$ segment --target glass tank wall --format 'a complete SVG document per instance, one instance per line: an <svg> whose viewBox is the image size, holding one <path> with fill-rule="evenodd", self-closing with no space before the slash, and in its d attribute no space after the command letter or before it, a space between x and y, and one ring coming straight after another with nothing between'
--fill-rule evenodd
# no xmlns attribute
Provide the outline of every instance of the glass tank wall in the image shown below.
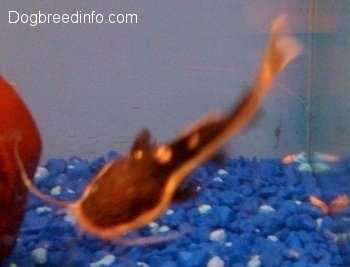
<svg viewBox="0 0 350 267"><path fill-rule="evenodd" d="M350 1L313 1L310 19L310 32L309 41L310 45L309 68L309 84L310 108L308 114L308 141L314 174L323 190L323 197L334 210L334 216L338 219L334 226L335 239L343 249L346 267L350 264L350 251L349 247L350 239L349 209L350 197L350 163L349 159L350 143L349 135L350 131L349 115L350 107L350 29L348 25L350 20ZM320 160L318 152L330 153Z"/></svg>
<svg viewBox="0 0 350 267"><path fill-rule="evenodd" d="M311 107L309 117L310 148L314 151L325 151L337 154L341 156L349 156L350 140L348 137L350 133L350 124L348 120L348 115L350 108L350 93L349 89L350 79L349 73L350 69L350 31L348 24L350 17L350 3L347 1L314 1L313 10L311 13L311 29L309 42L311 49L309 71L310 69L310 97Z"/></svg>
<svg viewBox="0 0 350 267"><path fill-rule="evenodd" d="M2 33L1 73L15 83L37 120L45 143L43 160L53 155L65 156L76 154L92 158L112 148L122 151L127 151L140 127L149 127L159 141L169 140L188 124L214 109L228 109L252 81L257 70L267 37L269 24L277 14L286 13L290 16L290 31L302 40L304 53L286 69L275 85L258 119L252 128L233 140L231 152L237 155L278 156L292 152L316 150L346 155L349 146L347 138L348 128L346 121L349 54L348 50L349 32L347 25L349 4L345 1L223 1L219 6L203 0L200 5L193 3L172 4L161 2L131 4L122 1L117 8L125 13L129 10L138 15L138 24L106 25L93 24L89 25L39 24L31 27L29 23L10 23L9 11L32 13L37 10L57 11L79 10L79 3L64 7L57 3L45 5L40 1L4 1L0 14ZM113 11L113 5L105 3L98 9L106 12ZM250 141L258 139L263 141L256 145ZM19 61L22 71L18 75Z"/></svg>
<svg viewBox="0 0 350 267"><path fill-rule="evenodd" d="M73 154L92 159L113 148L123 153L129 149L137 132L143 127L148 127L158 142L171 140L185 127L213 110L226 110L236 103L243 92L252 82L258 69L268 36L269 26L274 17L282 13L288 14L291 33L301 38L304 46L304 53L289 65L276 82L263 107L261 114L252 127L233 139L228 154L264 157L280 157L287 153L303 151L307 148L306 131L306 114L309 104L308 85L311 17L312 1L222 1L218 4L211 1L189 2L156 1L148 2L118 1L118 5L104 1L96 6L95 1L85 1L83 8L78 1L67 4L57 2L19 1L3 1L0 13L2 33L1 73L15 84L34 115L39 126L44 141L42 161L54 156L67 157ZM138 22L119 24L92 23L88 24L38 23L13 23L19 15L28 15L37 11L61 13L82 12L87 9L106 16L110 13L137 14Z"/></svg>

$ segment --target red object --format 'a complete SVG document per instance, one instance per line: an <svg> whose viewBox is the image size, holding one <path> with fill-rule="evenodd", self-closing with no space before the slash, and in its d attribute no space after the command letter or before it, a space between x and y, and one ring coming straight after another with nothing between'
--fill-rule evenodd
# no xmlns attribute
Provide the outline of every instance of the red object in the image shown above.
<svg viewBox="0 0 350 267"><path fill-rule="evenodd" d="M40 157L41 149L41 141L38 129L30 113L25 104L16 92L13 87L0 76L0 261L8 257L13 250L25 210L27 194L27 190L22 181L19 173L19 169L14 158L14 145L18 141L19 153L29 177L33 177Z"/></svg>

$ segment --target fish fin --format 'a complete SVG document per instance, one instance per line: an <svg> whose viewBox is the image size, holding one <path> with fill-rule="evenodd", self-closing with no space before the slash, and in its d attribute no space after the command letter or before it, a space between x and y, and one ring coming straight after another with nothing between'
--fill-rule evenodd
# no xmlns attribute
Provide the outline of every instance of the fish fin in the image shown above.
<svg viewBox="0 0 350 267"><path fill-rule="evenodd" d="M150 151L150 150L153 146L151 142L151 135L148 129L144 128L146 129L142 129L137 135L131 148L131 153L133 153L141 150L142 151Z"/></svg>

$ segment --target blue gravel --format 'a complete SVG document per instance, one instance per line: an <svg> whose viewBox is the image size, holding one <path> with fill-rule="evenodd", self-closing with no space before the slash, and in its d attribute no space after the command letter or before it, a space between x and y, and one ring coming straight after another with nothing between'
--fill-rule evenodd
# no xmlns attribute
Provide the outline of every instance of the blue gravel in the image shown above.
<svg viewBox="0 0 350 267"><path fill-rule="evenodd" d="M131 233L130 236L150 236L155 230L163 229L167 232L180 230L190 226L191 230L183 236L175 240L154 245L129 247L122 245L105 243L93 236L80 232L66 214L34 197L30 196L23 226L15 249L6 266L142 266L163 266L167 267L212 266L286 267L309 266L313 267L340 266L345 265L346 257L341 256L340 246L346 247L346 242L339 245L331 234L342 221L331 217L309 203L308 198L310 194L322 197L321 190L314 175L308 171L299 171L297 163L285 166L277 159L249 159L241 157L227 159L225 163L209 163L197 169L189 178L201 183L202 187L198 195L189 201L171 206L169 211L150 226ZM77 199L92 176L111 158L115 158L118 154L112 151L106 158L101 157L91 162L75 157L68 159L49 159L45 166L38 169L35 180L40 190L48 194L55 193L55 198L69 200ZM349 230L350 226L346 224L345 229Z"/></svg>

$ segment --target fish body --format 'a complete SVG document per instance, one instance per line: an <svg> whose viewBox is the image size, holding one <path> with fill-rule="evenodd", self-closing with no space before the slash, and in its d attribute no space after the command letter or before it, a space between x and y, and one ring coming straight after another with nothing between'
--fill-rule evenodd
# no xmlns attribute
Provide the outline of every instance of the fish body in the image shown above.
<svg viewBox="0 0 350 267"><path fill-rule="evenodd" d="M23 185L18 165L13 154L13 148L18 136L21 136L21 140L18 144L19 153L23 162L24 168L30 178L33 176L39 160L41 149L41 141L38 129L28 109L25 104L13 88L4 78L0 76L0 204L0 261L8 257L14 247L18 232L24 215L26 202L27 188Z"/></svg>
<svg viewBox="0 0 350 267"><path fill-rule="evenodd" d="M122 240L120 237L127 232L141 227L161 216L169 207L174 200L179 188L194 169L218 152L220 148L249 124L257 113L265 97L273 82L286 65L299 54L301 47L297 41L284 33L286 21L286 16L280 16L272 23L269 41L256 80L234 108L226 114L210 114L188 128L172 141L158 145L152 139L148 129L142 130L137 136L129 153L106 164L97 174L78 200L72 203L52 202L66 208L75 215L77 224L82 229L107 240ZM21 174L30 189L32 187L25 174ZM41 198L47 198L35 189L33 189L34 193ZM147 242L156 240L151 238Z"/></svg>

